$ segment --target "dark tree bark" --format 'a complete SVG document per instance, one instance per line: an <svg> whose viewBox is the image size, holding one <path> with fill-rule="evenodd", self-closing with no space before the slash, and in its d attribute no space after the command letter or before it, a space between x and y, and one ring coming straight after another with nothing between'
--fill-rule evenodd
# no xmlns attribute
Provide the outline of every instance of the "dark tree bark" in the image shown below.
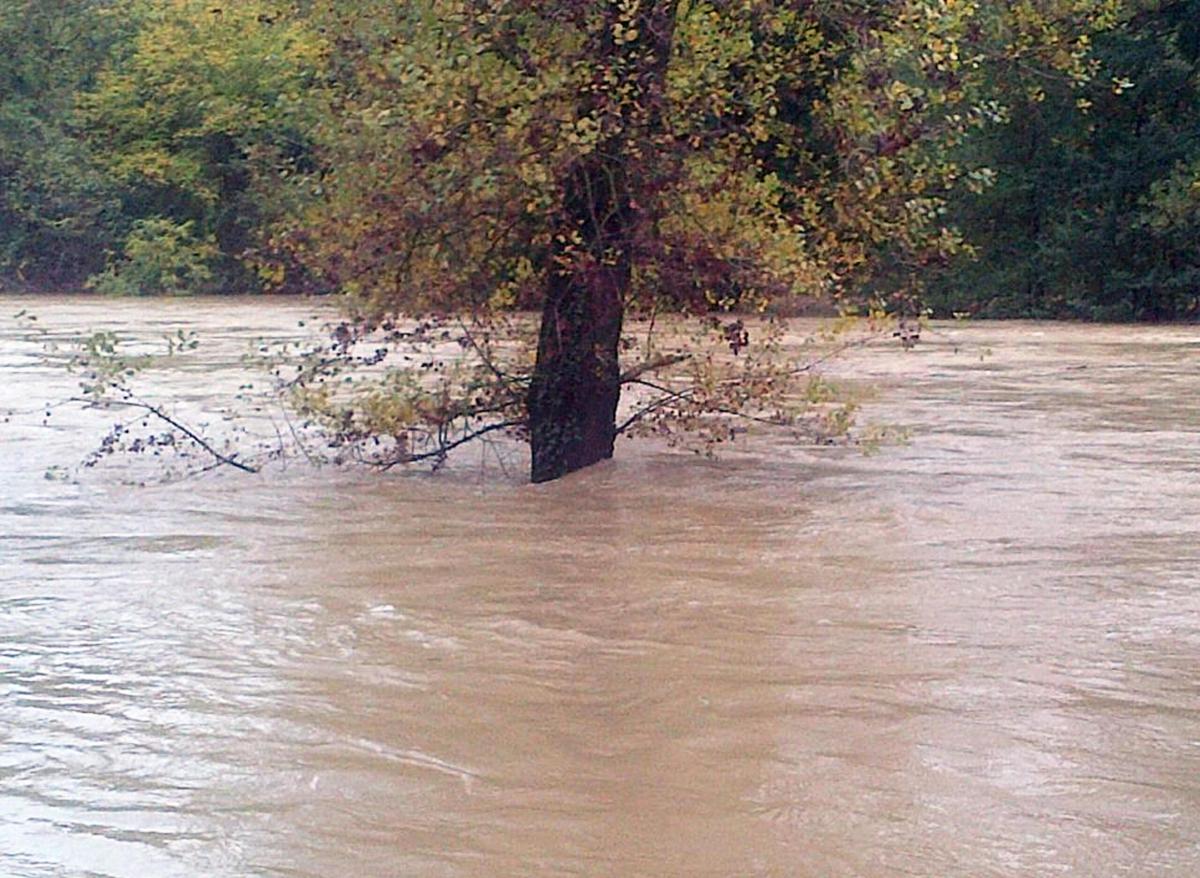
<svg viewBox="0 0 1200 878"><path fill-rule="evenodd" d="M616 411L620 393L619 347L625 297L632 273L629 248L630 204L621 181L621 167L598 160L579 167L570 183L565 207L570 219L568 227L584 231L586 250L583 254L559 253L561 260L582 259L586 264L556 268L550 275L542 318L536 364L528 397L532 458L531 481L546 482L613 456Z"/></svg>
<svg viewBox="0 0 1200 878"><path fill-rule="evenodd" d="M613 456L616 414L620 393L619 347L625 303L631 280L635 241L641 216L633 196L648 178L636 164L648 160L660 125L665 78L671 50L676 10L676 0L642 0L635 18L639 33L636 40L617 41L613 35L621 7L612 2L597 48L598 83L581 98L581 115L606 114L610 130L592 152L576 163L565 180L560 232L555 238L543 309L536 363L528 395L532 482L550 481ZM635 86L634 97L614 110L597 103L606 99L601 76L614 69Z"/></svg>

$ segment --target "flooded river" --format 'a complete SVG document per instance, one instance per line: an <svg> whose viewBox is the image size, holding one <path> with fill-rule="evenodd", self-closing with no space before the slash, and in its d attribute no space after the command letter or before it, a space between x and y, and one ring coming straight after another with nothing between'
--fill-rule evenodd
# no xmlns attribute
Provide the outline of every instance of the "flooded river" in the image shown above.
<svg viewBox="0 0 1200 878"><path fill-rule="evenodd" d="M911 427L911 442L867 458L849 449L790 449L751 443L716 463L624 443L615 462L536 488L480 472L473 456L436 477L294 467L250 476L226 470L168 486L130 487L119 462L60 481L46 469L82 458L107 423L97 414L56 409L45 427L36 406L71 393L74 379L38 361L39 346L9 316L27 305L56 334L103 326L152 340L181 327L198 329L203 344L157 387L199 412L246 379L238 360L252 337L294 334L305 305L244 300L122 301L5 298L0 306L0 874L8 878L575 876L1192 876L1200 874L1200 329L996 324L941 325L914 350L870 348L836 367L880 388L867 416Z"/></svg>

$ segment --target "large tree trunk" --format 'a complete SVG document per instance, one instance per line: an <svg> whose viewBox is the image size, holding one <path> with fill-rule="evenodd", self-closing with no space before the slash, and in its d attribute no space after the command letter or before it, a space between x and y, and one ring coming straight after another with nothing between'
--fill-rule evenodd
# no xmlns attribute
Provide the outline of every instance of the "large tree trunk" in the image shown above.
<svg viewBox="0 0 1200 878"><path fill-rule="evenodd" d="M536 363L528 398L532 459L531 478L534 483L552 480L612 456L615 437L615 416L620 393L619 347L625 297L630 281L630 210L621 167L596 159L579 166L567 188L565 232L569 242L556 245L556 266L550 273L543 311ZM569 243L570 232L578 232L584 241L573 250Z"/></svg>
<svg viewBox="0 0 1200 878"><path fill-rule="evenodd" d="M533 482L549 481L613 456L615 417L620 394L619 348L625 300L631 283L634 242L640 217L632 194L649 176L638 165L649 160L661 123L666 74L672 46L677 0L639 0L631 18L628 4L609 2L595 52L598 76L581 98L580 115L603 118L604 139L572 168L565 182L560 229L554 239L535 366L528 397ZM636 39L614 39L621 19L637 24ZM624 98L610 92L614 79L632 87Z"/></svg>

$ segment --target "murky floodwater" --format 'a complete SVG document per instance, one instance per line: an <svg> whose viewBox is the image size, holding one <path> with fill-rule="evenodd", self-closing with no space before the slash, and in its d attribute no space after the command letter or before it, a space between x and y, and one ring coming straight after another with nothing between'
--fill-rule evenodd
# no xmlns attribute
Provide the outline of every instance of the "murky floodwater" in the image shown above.
<svg viewBox="0 0 1200 878"><path fill-rule="evenodd" d="M204 344L159 385L198 411L244 379L237 361L250 337L293 333L304 305L242 301L122 302L15 299L0 300L0 410L20 409L0 430L0 875L135 878L254 876L1144 876L1200 874L1200 330L1024 324L947 326L910 353L890 348L857 353L845 366L883 388L872 412L913 427L912 444L867 458L845 449L787 451L752 445L715 464L626 444L618 461L562 482L533 488L478 474L470 459L438 477L290 469L257 477L221 472L169 486L127 487L119 465L88 472L78 483L46 480L46 467L79 459L106 420L63 409L49 419L22 411L71 392L72 379L37 362L36 347L8 316L28 304L48 328L116 327L150 339L181 326L200 329Z"/></svg>

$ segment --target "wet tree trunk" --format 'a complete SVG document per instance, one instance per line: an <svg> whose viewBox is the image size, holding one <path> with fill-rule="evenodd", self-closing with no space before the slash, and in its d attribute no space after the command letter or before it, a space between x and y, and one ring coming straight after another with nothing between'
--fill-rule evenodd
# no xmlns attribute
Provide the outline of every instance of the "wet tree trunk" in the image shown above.
<svg viewBox="0 0 1200 878"><path fill-rule="evenodd" d="M581 99L580 114L602 119L606 134L591 153L581 158L566 176L559 233L555 237L543 309L536 363L527 399L531 445L531 481L546 482L612 457L615 439L615 417L621 389L619 351L624 308L631 281L635 242L642 217L634 199L650 178L642 164L650 159L661 124L665 80L672 46L677 0L641 0L630 17L630 4L610 2L605 25L596 45L597 73L595 84ZM612 75L631 86L630 95L614 107L612 90L602 86ZM637 39L616 40L616 28L636 23Z"/></svg>
<svg viewBox="0 0 1200 878"><path fill-rule="evenodd" d="M555 268L550 274L543 310L536 364L528 398L532 456L531 481L549 481L613 456L615 436L615 416L620 393L619 347L625 298L631 278L630 240L632 229L630 206L621 165L597 158L578 167L567 187L565 231L577 231L584 240L575 248L559 243Z"/></svg>

